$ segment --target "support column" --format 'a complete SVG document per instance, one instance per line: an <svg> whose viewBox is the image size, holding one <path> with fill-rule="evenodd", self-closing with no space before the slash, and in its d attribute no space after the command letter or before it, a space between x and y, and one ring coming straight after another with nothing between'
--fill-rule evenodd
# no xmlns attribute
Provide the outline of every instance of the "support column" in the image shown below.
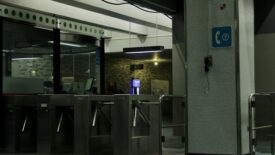
<svg viewBox="0 0 275 155"><path fill-rule="evenodd" d="M5 113L4 115L5 111L5 104L3 100L3 75L4 77L3 72L3 19L4 18L0 17L0 44L1 56L0 65L1 71L0 86L1 90L1 94L0 98L1 96L0 109L0 151L2 147L3 148L4 148L5 142L4 134L5 132L4 130L5 126L4 128L5 121L4 123L5 119Z"/></svg>
<svg viewBox="0 0 275 155"><path fill-rule="evenodd" d="M100 43L100 94L104 95L105 93L105 42L104 38L101 38Z"/></svg>
<svg viewBox="0 0 275 155"><path fill-rule="evenodd" d="M184 11L176 15L173 20L174 27L173 34L174 38L173 43L173 58L174 94L179 95L187 95L187 132L186 130L187 143L186 154L215 154L219 155L228 154L249 154L248 117L248 98L250 94L255 92L254 87L254 13L253 0L184 0Z"/></svg>
<svg viewBox="0 0 275 155"><path fill-rule="evenodd" d="M56 94L60 94L62 90L61 89L61 79L60 75L61 77L60 70L60 56L61 52L60 39L60 29L56 29L58 28L54 29L53 30L54 37L53 52L53 75L54 89L54 93Z"/></svg>

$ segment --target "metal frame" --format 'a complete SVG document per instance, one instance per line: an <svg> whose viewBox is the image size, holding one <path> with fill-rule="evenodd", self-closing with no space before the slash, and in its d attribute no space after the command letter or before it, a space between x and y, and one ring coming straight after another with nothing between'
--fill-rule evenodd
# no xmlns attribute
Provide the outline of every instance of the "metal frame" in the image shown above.
<svg viewBox="0 0 275 155"><path fill-rule="evenodd" d="M104 95L105 93L105 39L103 38L101 38L100 43L100 86L99 84L100 88L100 94Z"/></svg>
<svg viewBox="0 0 275 155"><path fill-rule="evenodd" d="M239 47L240 49L239 40L239 22L237 22L237 26L236 24L235 26L236 30L235 31L235 62L236 64L235 69L236 87L236 111L237 135L237 152L238 154L242 154L242 147L241 128L241 99L240 92L241 94L240 77L240 54ZM235 1L235 20L238 21L239 18L239 10L238 1Z"/></svg>
<svg viewBox="0 0 275 155"><path fill-rule="evenodd" d="M255 131L258 130L269 128L272 128L272 133L273 131L274 133L275 125L274 127L275 123L273 119L271 127L270 125L257 127L254 126L254 117L256 105L255 97L258 96L266 96L269 100L272 105L273 103L272 97L270 93L253 93L255 94L251 94L249 97L248 103L249 107L249 142L250 155L254 155L255 153L255 142L256 140L254 136L255 135ZM274 141L275 140L273 136L273 132L271 136L270 134L271 154L273 155L275 154ZM274 115L274 110L273 113L272 115Z"/></svg>
<svg viewBox="0 0 275 155"><path fill-rule="evenodd" d="M99 27L94 26L68 19L55 15L51 15L44 13L32 11L15 7L0 4L0 16L13 19L27 22L32 23L38 26L41 26L47 28L60 28L60 30L62 30L76 33L94 37L98 39L104 36L104 29Z"/></svg>
<svg viewBox="0 0 275 155"><path fill-rule="evenodd" d="M50 103L51 105L50 99L52 95L38 95L36 100L37 106L37 131L37 142L38 140L37 149L37 154L50 154L51 152L51 123L50 116L51 108Z"/></svg>
<svg viewBox="0 0 275 155"><path fill-rule="evenodd" d="M54 93L56 94L60 94L62 90L61 89L61 73L60 68L61 64L60 63L61 47L60 42L61 42L60 37L60 29L58 29L54 28L53 31L54 44L53 45L53 78L54 84L53 89L54 87Z"/></svg>
<svg viewBox="0 0 275 155"><path fill-rule="evenodd" d="M4 77L3 70L3 19L4 18L0 17L0 48L1 52L0 69L1 72L0 83L1 94L0 99L1 104L0 107L0 152L1 150L1 149L5 147L4 136L5 136L4 133L5 133L4 126L5 122L4 124L5 117L4 112L5 114L5 103L3 101L3 75Z"/></svg>

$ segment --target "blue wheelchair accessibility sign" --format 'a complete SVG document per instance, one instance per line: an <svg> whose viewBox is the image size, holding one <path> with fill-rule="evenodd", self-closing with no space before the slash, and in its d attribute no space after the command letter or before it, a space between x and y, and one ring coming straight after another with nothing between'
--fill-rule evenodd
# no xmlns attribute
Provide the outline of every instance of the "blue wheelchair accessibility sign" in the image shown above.
<svg viewBox="0 0 275 155"><path fill-rule="evenodd" d="M218 48L231 47L232 45L232 28L229 26L225 27L214 27L212 30L212 44L213 48Z"/></svg>

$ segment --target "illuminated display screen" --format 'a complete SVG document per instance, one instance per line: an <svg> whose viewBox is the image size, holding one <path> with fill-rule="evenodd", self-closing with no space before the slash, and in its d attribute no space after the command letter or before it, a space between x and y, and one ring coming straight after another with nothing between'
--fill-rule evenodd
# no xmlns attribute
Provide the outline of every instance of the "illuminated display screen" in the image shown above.
<svg viewBox="0 0 275 155"><path fill-rule="evenodd" d="M140 88L140 80L138 79L133 79L132 84L133 87Z"/></svg>

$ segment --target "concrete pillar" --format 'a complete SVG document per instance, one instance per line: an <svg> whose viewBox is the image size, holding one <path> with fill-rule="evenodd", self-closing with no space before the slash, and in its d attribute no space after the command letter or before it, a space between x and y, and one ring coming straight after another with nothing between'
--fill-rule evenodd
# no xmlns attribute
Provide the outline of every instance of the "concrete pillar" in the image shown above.
<svg viewBox="0 0 275 155"><path fill-rule="evenodd" d="M187 95L187 146L186 150L187 154L249 154L248 113L248 98L250 94L255 92L254 83L254 13L253 0L184 0L184 11L175 16L173 23L173 33L174 37L173 58L174 94L179 95Z"/></svg>

